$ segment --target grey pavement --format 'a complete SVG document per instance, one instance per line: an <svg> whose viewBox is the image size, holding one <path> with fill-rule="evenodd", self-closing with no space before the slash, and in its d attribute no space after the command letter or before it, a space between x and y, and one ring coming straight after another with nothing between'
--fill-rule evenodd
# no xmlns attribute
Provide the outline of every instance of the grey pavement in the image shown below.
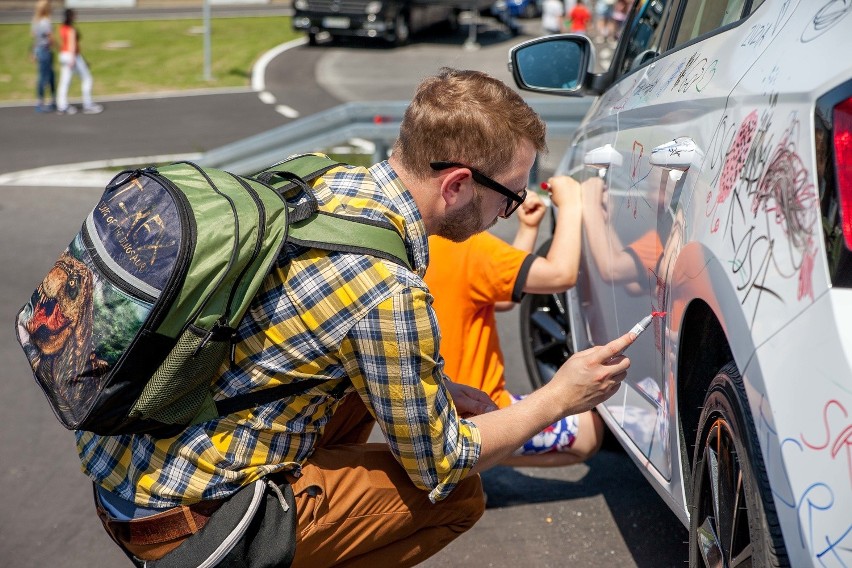
<svg viewBox="0 0 852 568"><path fill-rule="evenodd" d="M72 435L57 423L33 380L12 332L12 318L77 229L103 187L62 187L64 174L55 174L54 180L31 186L0 186L0 267L0 315L6 323L0 339L0 407L6 423L0 431L0 482L4 496L0 512L0 564L14 568L116 566L130 565L102 530L92 510L90 486L80 472ZM572 566L681 567L686 557L685 531L622 451L610 445L584 465L554 469L496 468L483 475L489 502L484 518L472 529L422 566L460 566L471 568L522 564L543 567ZM247 90L239 92L104 101L105 113L92 116L38 115L29 106L0 107L0 178L12 172L53 165L148 156L194 155L291 121ZM411 46L400 49L348 45L301 48L275 59L267 69L266 86L276 99L303 112L313 112L350 100L406 100L419 80L444 65L482 69L512 84L505 65L508 47L523 38L510 39L498 28L483 28L479 50L464 49L465 32L446 38L417 38ZM520 356L517 313L509 312L498 317L506 357L509 388L521 394L531 389ZM498 235L509 240L516 226L507 221L494 228ZM536 33L536 22L523 21L531 36Z"/></svg>

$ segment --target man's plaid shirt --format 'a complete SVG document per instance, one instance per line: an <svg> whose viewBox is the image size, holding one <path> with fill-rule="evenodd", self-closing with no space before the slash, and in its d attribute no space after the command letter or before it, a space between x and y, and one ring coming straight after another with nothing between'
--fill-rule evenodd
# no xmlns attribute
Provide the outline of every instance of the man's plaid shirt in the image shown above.
<svg viewBox="0 0 852 568"><path fill-rule="evenodd" d="M83 471L106 489L141 506L160 507L224 497L264 475L281 470L298 471L339 402L343 381L352 381L346 392L355 389L375 416L395 456L416 485L430 492L432 501L444 499L475 463L480 453L480 435L474 424L460 419L444 385L443 362L439 355L439 332L428 289L422 280L428 261L428 243L424 224L411 195L386 161L367 169L349 166L332 169L314 187L322 210L392 223L404 237L415 271L372 257L288 246L262 287L240 325L234 365L225 366L213 389L217 400L280 383L321 377L329 380L299 395L188 428L174 439L155 439L146 435L98 436L88 432L76 432Z"/></svg>

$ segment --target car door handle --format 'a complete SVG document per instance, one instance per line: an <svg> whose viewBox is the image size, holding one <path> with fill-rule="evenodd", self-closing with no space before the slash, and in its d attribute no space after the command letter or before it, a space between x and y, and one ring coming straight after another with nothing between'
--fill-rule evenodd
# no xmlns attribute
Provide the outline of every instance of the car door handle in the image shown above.
<svg viewBox="0 0 852 568"><path fill-rule="evenodd" d="M623 161L621 154L610 144L605 145L594 149L586 153L584 157L584 165L596 168L607 168L613 165L620 166Z"/></svg>
<svg viewBox="0 0 852 568"><path fill-rule="evenodd" d="M690 137L678 137L671 141L656 147L652 150L649 160L651 165L662 167L666 169L675 170L682 172L688 170L695 160L697 152L697 148L695 142Z"/></svg>
<svg viewBox="0 0 852 568"><path fill-rule="evenodd" d="M610 144L605 145L594 149L588 152L584 156L584 163L586 166L598 169L601 177L605 176L607 168L613 166L619 166L623 163L623 159L620 153Z"/></svg>

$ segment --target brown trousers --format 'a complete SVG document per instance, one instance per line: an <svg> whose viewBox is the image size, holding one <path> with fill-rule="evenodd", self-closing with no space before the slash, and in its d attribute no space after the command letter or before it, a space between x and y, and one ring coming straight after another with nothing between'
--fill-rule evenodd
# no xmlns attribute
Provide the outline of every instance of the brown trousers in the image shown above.
<svg viewBox="0 0 852 568"><path fill-rule="evenodd" d="M474 525L484 512L484 498L479 475L471 476L462 481L446 499L435 504L430 502L426 492L414 486L385 444L366 444L375 421L355 393L348 395L329 423L314 453L302 467L303 475L292 483L298 511L297 546L293 568L318 568L336 566L375 568L389 566L397 567L414 566L437 552Z"/></svg>
<svg viewBox="0 0 852 568"><path fill-rule="evenodd" d="M294 568L353 567L381 568L414 566L437 552L474 525L484 512L484 498L479 475L471 476L462 481L446 499L436 504L430 503L426 492L414 486L385 444L367 444L374 421L357 394L349 394L331 419L313 455L303 465L301 478L290 480L294 491L298 517L296 557L293 564ZM151 545L133 545L117 537L111 529L105 512L99 508L99 514L107 531L120 546L137 557L149 560L159 559L185 541L188 535ZM188 514L189 508L182 506L183 513Z"/></svg>

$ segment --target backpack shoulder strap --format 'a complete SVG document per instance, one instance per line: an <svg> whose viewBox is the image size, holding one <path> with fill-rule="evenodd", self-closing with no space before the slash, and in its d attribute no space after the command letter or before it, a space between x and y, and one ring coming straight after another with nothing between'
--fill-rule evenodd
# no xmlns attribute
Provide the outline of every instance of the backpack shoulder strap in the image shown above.
<svg viewBox="0 0 852 568"><path fill-rule="evenodd" d="M325 250L362 254L379 257L403 265L411 271L412 267L403 238L391 224L317 211L313 216L291 225L289 232L288 240L298 245Z"/></svg>
<svg viewBox="0 0 852 568"><path fill-rule="evenodd" d="M357 253L379 257L402 265L410 270L412 266L402 237L392 224L323 212L316 212L315 208L306 216L297 211L289 230L288 241L307 247L343 252ZM323 154L303 154L280 162L252 176L259 181L271 185L282 194L301 184L292 178L294 173L302 181L309 183L334 168L343 164L334 160Z"/></svg>
<svg viewBox="0 0 852 568"><path fill-rule="evenodd" d="M296 175L304 181L309 183L334 168L344 164L330 158L323 154L304 154L291 157L253 175L251 177L263 183L271 185L280 193L284 193L296 187L296 182L292 181L292 174ZM283 184L274 182L277 175L288 182Z"/></svg>

